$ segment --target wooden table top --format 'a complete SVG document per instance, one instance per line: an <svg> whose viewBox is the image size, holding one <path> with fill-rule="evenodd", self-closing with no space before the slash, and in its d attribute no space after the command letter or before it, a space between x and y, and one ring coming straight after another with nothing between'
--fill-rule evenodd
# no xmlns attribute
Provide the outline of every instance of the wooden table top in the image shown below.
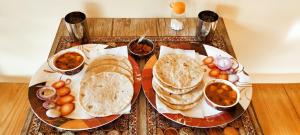
<svg viewBox="0 0 300 135"><path fill-rule="evenodd" d="M300 84L254 84L253 87L254 92L252 102L259 122L263 130L264 134L293 134L300 133ZM195 36L195 31L197 19L193 18L188 18L184 19L184 30L177 32L169 29L170 19L160 18L145 19L141 18L138 19L110 18L103 19L95 18L88 19L89 33L90 37L97 36L138 36L143 34L147 30L149 29L148 36ZM27 100L27 84L13 83L0 83L0 88L2 91L0 95L0 110L2 115L0 115L0 134L20 134L26 118L29 107L29 104ZM63 20L61 21L51 50L49 56L53 55L59 40L60 36L68 36ZM140 119L144 119L145 112L146 100L143 94L141 94L139 99L141 109L140 114ZM146 121L141 120L141 123L139 127L139 134L145 134L141 131L146 131ZM234 55L229 38L225 39L225 41L228 46L229 51ZM224 34L228 35L222 18L220 21L223 29L225 29Z"/></svg>

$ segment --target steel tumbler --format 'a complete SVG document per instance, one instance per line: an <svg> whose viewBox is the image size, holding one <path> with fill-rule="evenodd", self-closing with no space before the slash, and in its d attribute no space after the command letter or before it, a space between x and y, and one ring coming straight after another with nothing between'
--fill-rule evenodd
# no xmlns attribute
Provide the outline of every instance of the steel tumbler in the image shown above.
<svg viewBox="0 0 300 135"><path fill-rule="evenodd" d="M73 42L78 42L82 44L88 43L89 42L88 25L87 27L86 15L83 13L78 11L74 11L66 15L64 19L65 21L66 26L70 36Z"/></svg>
<svg viewBox="0 0 300 135"><path fill-rule="evenodd" d="M198 19L196 31L196 36L198 40L204 43L211 43L212 40L216 29L217 23L219 18L218 14L212 11L206 10L205 11L201 11L198 15Z"/></svg>

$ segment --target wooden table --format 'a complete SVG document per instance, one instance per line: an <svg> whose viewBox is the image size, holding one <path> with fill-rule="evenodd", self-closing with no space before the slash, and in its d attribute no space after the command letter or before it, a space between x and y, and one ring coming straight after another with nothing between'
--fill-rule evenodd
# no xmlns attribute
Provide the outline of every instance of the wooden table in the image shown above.
<svg viewBox="0 0 300 135"><path fill-rule="evenodd" d="M300 133L300 89L300 84L254 84L253 88L254 92L252 101L260 124L265 134L293 134ZM151 36L195 36L196 19L192 18L188 18L184 20L185 29L181 31L177 32L174 31L169 28L170 19L159 19L155 18L151 19L114 19L110 18L104 19L93 18L88 19L89 33L91 37L96 36L138 36L143 34L147 30L149 30L148 35ZM27 99L27 84L7 83L0 83L0 88L2 91L0 95L0 108L1 112L0 119L0 134L20 134L22 128L26 117L29 106ZM53 55L61 36L68 36L63 20L61 21L51 50L49 56ZM142 92L139 99L141 109L140 114L140 119L144 119L143 115L146 113L144 108L147 101ZM145 121L141 120L142 124L138 127L141 135L146 130ZM229 38L224 39L224 40L228 46L230 52L234 53L231 46ZM225 29L225 25L220 26ZM224 24L222 19L220 23ZM227 34L225 30L223 34ZM141 62L142 66L145 63Z"/></svg>

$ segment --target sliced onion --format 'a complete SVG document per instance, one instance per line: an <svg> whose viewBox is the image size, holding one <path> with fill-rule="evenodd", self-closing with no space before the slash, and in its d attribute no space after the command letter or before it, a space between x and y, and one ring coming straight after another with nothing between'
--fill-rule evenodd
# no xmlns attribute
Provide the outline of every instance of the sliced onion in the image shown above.
<svg viewBox="0 0 300 135"><path fill-rule="evenodd" d="M231 74L228 76L228 80L233 83L238 81L239 80L239 76L235 74Z"/></svg>
<svg viewBox="0 0 300 135"><path fill-rule="evenodd" d="M39 99L44 100L50 99L56 96L56 92L55 88L48 86L44 86L46 87L43 87L39 89L38 89L36 94Z"/></svg>
<svg viewBox="0 0 300 135"><path fill-rule="evenodd" d="M221 70L227 70L231 68L233 63L231 59L227 57L218 56L215 61L215 65Z"/></svg>
<svg viewBox="0 0 300 135"><path fill-rule="evenodd" d="M60 111L59 111L56 109L50 109L46 111L46 115L51 118L61 117L59 116L61 115Z"/></svg>
<svg viewBox="0 0 300 135"><path fill-rule="evenodd" d="M42 104L45 109L52 109L56 107L55 103L48 100L46 101Z"/></svg>
<svg viewBox="0 0 300 135"><path fill-rule="evenodd" d="M232 65L233 70L234 69L238 69L240 65L236 59L232 58L231 59L233 64Z"/></svg>
<svg viewBox="0 0 300 135"><path fill-rule="evenodd" d="M68 79L67 78L65 82L67 86L69 84L73 81L69 78Z"/></svg>

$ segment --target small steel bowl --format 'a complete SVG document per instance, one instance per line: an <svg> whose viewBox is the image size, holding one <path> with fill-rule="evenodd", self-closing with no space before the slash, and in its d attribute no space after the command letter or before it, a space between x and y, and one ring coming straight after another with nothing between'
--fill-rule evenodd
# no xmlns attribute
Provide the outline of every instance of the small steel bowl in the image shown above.
<svg viewBox="0 0 300 135"><path fill-rule="evenodd" d="M206 83L206 85L204 87L204 94L205 100L207 103L207 104L216 109L222 111L230 110L232 108L236 105L237 105L240 99L240 92L238 88L232 83L226 80L220 79L214 79ZM206 89L209 84L213 84L211 83L223 83L231 87L237 94L237 100L233 104L226 106L219 105L215 103L208 98L206 94Z"/></svg>
<svg viewBox="0 0 300 135"><path fill-rule="evenodd" d="M138 41L138 39L132 40L128 45L128 51L131 55L142 58L143 57L149 56L150 55L154 52L155 46L154 42L152 40L145 38L139 43L143 44L146 44L153 49L150 50L152 51L150 51L146 54L139 54L132 51L134 50L131 50L131 46Z"/></svg>

